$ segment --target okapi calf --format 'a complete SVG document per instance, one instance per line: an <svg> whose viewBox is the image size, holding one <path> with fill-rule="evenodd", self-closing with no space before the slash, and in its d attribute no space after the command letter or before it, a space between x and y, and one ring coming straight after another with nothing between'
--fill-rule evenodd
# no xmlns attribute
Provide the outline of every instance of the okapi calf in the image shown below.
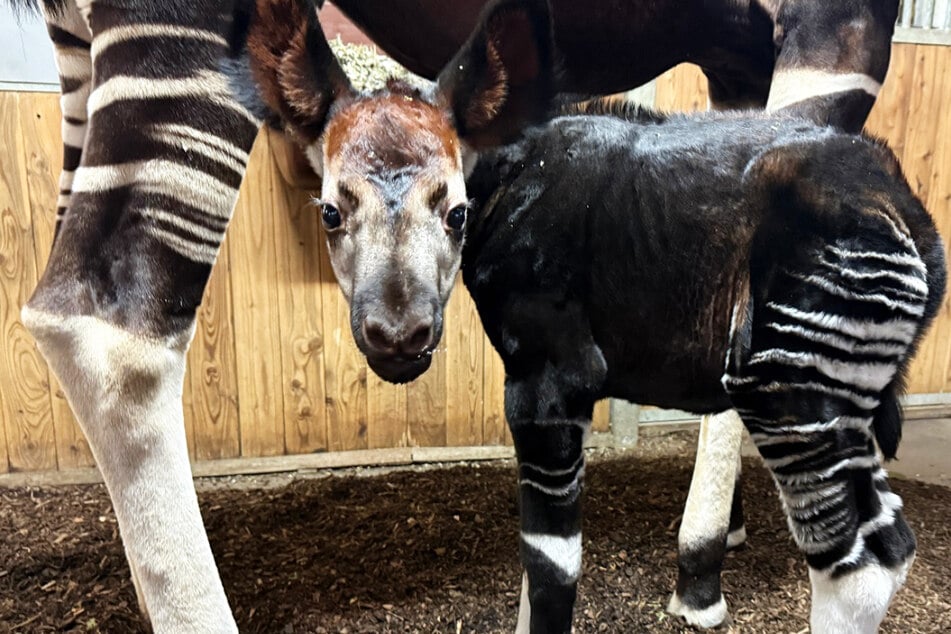
<svg viewBox="0 0 951 634"><path fill-rule="evenodd" d="M894 155L880 143L790 117L747 113L665 118L635 109L603 105L546 116L554 91L554 51L547 3L536 0L504 0L489 5L471 39L443 71L431 95L396 84L369 96L355 95L323 43L313 18L264 20L249 41L253 67L269 105L283 115L324 177L321 210L335 272L351 307L352 334L375 372L393 382L409 381L427 369L441 333L442 313L460 265L489 337L504 360L506 413L518 455L523 583L518 632L569 632L581 563L580 500L584 470L583 444L595 401L608 396L704 413L736 408L774 476L794 539L808 561L812 586L812 632L832 634L875 632L912 562L916 543L875 451L894 457L902 428L898 397L909 360L944 296L944 248L929 216L904 181ZM724 540L694 572L699 579L718 572ZM289 0L286 11L300 11L302 5Z"/></svg>

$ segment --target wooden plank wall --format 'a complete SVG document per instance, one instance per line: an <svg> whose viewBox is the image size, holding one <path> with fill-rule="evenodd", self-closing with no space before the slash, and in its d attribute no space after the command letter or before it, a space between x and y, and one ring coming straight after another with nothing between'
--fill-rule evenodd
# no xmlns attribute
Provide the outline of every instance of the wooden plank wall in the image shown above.
<svg viewBox="0 0 951 634"><path fill-rule="evenodd" d="M449 302L444 338L430 371L415 383L399 387L383 383L370 372L351 339L345 302L333 279L316 216L306 193L285 186L270 153L271 136L263 132L256 144L233 221L200 310L183 395L189 447L194 459L205 460L408 446L465 446L510 444L503 411L503 367L481 330L474 306L461 284ZM66 469L92 465L91 455L60 390L19 320L19 307L32 291L51 245L57 174L61 164L58 99L50 94L0 93L0 286L0 472ZM951 235L951 140L951 72L951 47L896 44L891 70L868 127L887 139L901 158L910 182L931 210L947 240ZM910 381L913 393L948 392L951 355L951 316L947 303L914 365ZM663 109L688 110L706 108L705 82L697 70L683 65L659 78L656 103ZM602 403L597 412L596 430L607 430L607 409Z"/></svg>
<svg viewBox="0 0 951 634"><path fill-rule="evenodd" d="M934 45L894 44L887 78L866 126L868 132L886 140L900 160L909 183L932 215L947 245L951 243L951 114L951 47ZM909 378L909 393L933 394L951 391L951 300L947 295L944 304L912 365ZM658 78L656 105L660 110L687 111L707 109L706 81L697 66L681 65Z"/></svg>
<svg viewBox="0 0 951 634"><path fill-rule="evenodd" d="M183 395L189 449L194 459L205 460L409 446L473 446L511 443L503 415L503 367L481 329L475 307L461 283L449 302L443 342L434 357L433 368L417 381L403 387L386 384L369 371L350 334L348 310L332 274L318 220L308 193L286 187L269 150L272 137L264 131L256 142L235 215L198 314ZM63 395L19 319L19 308L32 292L51 246L58 171L61 166L58 96L39 93L0 93L0 276L0 471L39 471L91 466L94 461ZM607 408L598 408L597 430L607 430Z"/></svg>

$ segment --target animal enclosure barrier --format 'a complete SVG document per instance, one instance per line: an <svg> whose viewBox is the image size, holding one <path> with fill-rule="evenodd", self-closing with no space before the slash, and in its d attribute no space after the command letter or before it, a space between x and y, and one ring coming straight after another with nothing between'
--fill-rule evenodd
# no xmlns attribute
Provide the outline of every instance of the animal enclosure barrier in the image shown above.
<svg viewBox="0 0 951 634"><path fill-rule="evenodd" d="M499 445L509 443L502 407L503 370L499 359L486 340L473 305L464 288L452 293L445 332L431 369L416 382L403 386L388 385L371 373L353 343L345 303L329 268L316 210L309 204L309 193L285 186L271 152L283 139L271 132L262 132L257 141L232 224L199 311L183 396L189 448L196 461L415 446L428 447ZM50 249L61 152L57 95L30 93L0 93L0 195L0 471L48 471L90 466L93 461L60 390L19 320L19 307L32 292ZM902 161L906 176L933 216L946 240L951 239L951 144L942 141L951 137L951 48L896 43L888 78L869 121L868 130L887 139ZM946 305L913 364L909 391L921 394L942 393L951 389L951 316ZM681 66L657 80L657 106L662 109L686 110L706 108L705 80L696 69ZM607 430L606 407L597 412L596 429Z"/></svg>

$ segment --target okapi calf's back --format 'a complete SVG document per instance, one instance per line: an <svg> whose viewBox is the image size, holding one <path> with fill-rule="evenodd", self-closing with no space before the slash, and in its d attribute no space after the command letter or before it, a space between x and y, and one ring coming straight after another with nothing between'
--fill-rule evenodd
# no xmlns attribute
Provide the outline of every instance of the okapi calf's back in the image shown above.
<svg viewBox="0 0 951 634"><path fill-rule="evenodd" d="M557 76L549 10L545 0L496 0L487 7L476 29L427 94L396 83L371 95L353 92L305 5L291 0L277 6L304 19L286 20L262 11L249 37L252 65L271 110L281 114L323 177L320 206L332 265L351 308L351 329L372 370L389 381L409 381L426 370L441 336L443 312L460 265L489 337L504 361L506 414L518 454L523 582L517 632L569 632L581 563L580 500L584 471L583 441L596 399L609 396L703 413L736 408L778 483L793 536L809 563L813 590L812 631L819 634L875 632L912 561L915 541L876 456L876 441L887 458L894 455L901 429L896 397L911 355L942 299L945 281L943 248L932 221L906 185L894 156L880 143L793 118L750 113L668 118L602 104L549 117ZM681 561L681 580L697 583L694 606L726 614L717 580L726 534L701 543L702 556Z"/></svg>
<svg viewBox="0 0 951 634"><path fill-rule="evenodd" d="M523 550L531 599L532 631L569 631L564 622L536 627L563 595L574 595L581 555L564 544L580 544L580 510L564 501L578 496L583 463L582 444L595 400L609 396L701 413L736 407L778 483L793 535L811 566L814 632L874 632L911 563L916 543L875 454L875 440L887 458L894 457L902 426L896 397L915 347L939 307L945 284L943 245L928 214L911 192L892 153L878 142L789 119L752 114L665 118L600 103L590 113L561 116L528 131L519 142L482 154L466 184L474 200L463 252L463 278L476 303L482 322L506 367L506 412L521 463Z"/></svg>

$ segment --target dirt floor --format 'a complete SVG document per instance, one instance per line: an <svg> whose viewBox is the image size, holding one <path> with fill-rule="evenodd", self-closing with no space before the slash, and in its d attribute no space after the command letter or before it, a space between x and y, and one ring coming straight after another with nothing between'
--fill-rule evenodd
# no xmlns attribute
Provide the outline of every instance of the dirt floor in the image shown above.
<svg viewBox="0 0 951 634"><path fill-rule="evenodd" d="M424 469L350 470L327 474L218 479L199 483L202 510L228 595L242 632L292 633L315 632L512 632L520 581L513 463L508 461ZM110 503L101 485L0 491L0 632L147 632L140 618ZM690 632L663 610L675 580L676 530L690 478L692 442L688 435L645 442L633 452L595 451L590 455L585 506L584 570L576 616L576 632ZM808 585L806 569L790 541L771 480L753 458L744 465L749 546L727 558L723 583L737 632L806 633L808 624ZM951 632L951 488L900 480L894 482L919 541L919 554L908 584L894 604L882 631L893 633Z"/></svg>

